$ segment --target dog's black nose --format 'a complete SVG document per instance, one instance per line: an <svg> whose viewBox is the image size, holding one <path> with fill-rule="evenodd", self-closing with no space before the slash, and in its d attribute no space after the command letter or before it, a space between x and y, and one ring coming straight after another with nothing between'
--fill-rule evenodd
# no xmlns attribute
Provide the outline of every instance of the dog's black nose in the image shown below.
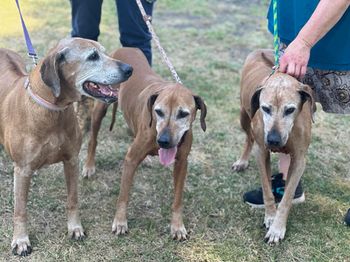
<svg viewBox="0 0 350 262"><path fill-rule="evenodd" d="M171 148L170 135L170 133L168 129L165 129L160 135L157 141L158 145L162 148L168 149Z"/></svg>
<svg viewBox="0 0 350 262"><path fill-rule="evenodd" d="M280 134L275 130L273 130L269 132L267 136L267 140L268 146L276 147L280 147L282 142Z"/></svg>
<svg viewBox="0 0 350 262"><path fill-rule="evenodd" d="M130 65L124 63L120 63L119 65L120 69L123 73L125 77L125 78L129 78L132 75L133 69Z"/></svg>

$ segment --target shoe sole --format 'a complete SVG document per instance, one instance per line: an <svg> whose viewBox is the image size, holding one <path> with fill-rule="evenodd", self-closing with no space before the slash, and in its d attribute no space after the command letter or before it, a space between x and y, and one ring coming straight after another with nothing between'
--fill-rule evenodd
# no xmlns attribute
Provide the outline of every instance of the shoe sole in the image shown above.
<svg viewBox="0 0 350 262"><path fill-rule="evenodd" d="M303 193L300 197L296 198L295 197L292 201L292 204L300 204L304 202L305 202L305 194ZM252 207L253 208L261 209L265 207L264 204L258 205L260 204L255 204L248 202L243 202L245 203ZM275 204L280 204L278 203L277 203Z"/></svg>

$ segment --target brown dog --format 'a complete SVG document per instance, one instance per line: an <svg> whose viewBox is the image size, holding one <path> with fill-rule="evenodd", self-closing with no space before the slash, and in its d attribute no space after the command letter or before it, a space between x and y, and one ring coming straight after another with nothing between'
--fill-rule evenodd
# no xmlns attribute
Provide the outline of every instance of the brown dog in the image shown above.
<svg viewBox="0 0 350 262"><path fill-rule="evenodd" d="M77 180L78 176L78 156L81 144L81 136L72 103L79 100L82 94L97 98L106 102L114 102L118 91L110 86L121 82L127 79L133 71L131 67L105 55L102 46L96 42L77 38L61 40L57 46L50 50L49 54L40 62L28 76L25 69L25 64L19 55L9 50L0 48L0 141L14 162L14 231L12 245L13 253L25 256L32 252L26 226L27 219L26 206L31 177L34 171L44 166L63 161L68 194L67 203L68 225L68 234L75 239L82 239L84 235L78 212Z"/></svg>
<svg viewBox="0 0 350 262"><path fill-rule="evenodd" d="M132 77L121 85L118 101L126 121L134 136L134 140L129 148L124 161L119 197L117 203L117 209L112 228L117 235L124 234L128 231L126 212L129 194L136 168L144 159L148 155L159 155L162 165L169 165L175 162L173 172L175 197L172 208L171 233L174 239L182 240L187 238L187 232L183 224L182 215L182 194L187 171L187 159L192 143L192 123L195 118L197 109L201 110L200 120L202 129L205 131L206 106L201 98L192 94L190 90L179 84L164 81L161 77L155 74L150 67L145 57L140 50L132 48L123 48L116 51L112 56L117 59L121 59L133 66L134 70ZM95 154L97 134L102 120L107 110L107 106L97 102L92 117L92 136L89 143L88 156L84 169L84 176L91 176L95 171Z"/></svg>
<svg viewBox="0 0 350 262"><path fill-rule="evenodd" d="M311 138L311 132L312 118L315 107L312 91L310 87L299 82L289 75L277 72L271 74L271 69L273 65L273 53L269 50L259 50L249 54L245 62L242 73L240 94L241 106L240 121L243 129L247 135L244 149L240 159L233 164L233 170L240 171L247 168L249 156L255 140L258 147L257 154L257 162L260 170L265 208L265 226L269 229L265 237L268 243L276 243L283 239L285 235L287 219L291 206L294 193L305 167L305 157ZM290 154L291 160L284 196L277 209L271 187L270 152L280 152Z"/></svg>

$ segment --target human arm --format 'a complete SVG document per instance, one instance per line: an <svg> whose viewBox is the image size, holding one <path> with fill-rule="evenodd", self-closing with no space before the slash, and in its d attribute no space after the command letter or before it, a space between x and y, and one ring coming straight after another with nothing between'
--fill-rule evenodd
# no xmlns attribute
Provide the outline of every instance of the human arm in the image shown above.
<svg viewBox="0 0 350 262"><path fill-rule="evenodd" d="M297 78L305 75L310 55L311 48L328 32L332 29L335 24L339 21L349 6L350 4L350 0L321 0L310 18L301 30L297 36L286 49L284 55L281 57L279 71L286 73Z"/></svg>

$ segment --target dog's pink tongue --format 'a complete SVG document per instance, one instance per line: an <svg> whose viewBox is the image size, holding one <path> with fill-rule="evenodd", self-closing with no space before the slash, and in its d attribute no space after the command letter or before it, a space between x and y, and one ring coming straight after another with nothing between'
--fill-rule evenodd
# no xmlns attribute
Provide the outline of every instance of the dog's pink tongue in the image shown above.
<svg viewBox="0 0 350 262"><path fill-rule="evenodd" d="M101 93L107 96L116 97L117 97L118 93L118 91L112 88L111 85L106 85L100 84L98 85L100 89L99 89Z"/></svg>
<svg viewBox="0 0 350 262"><path fill-rule="evenodd" d="M171 165L175 160L176 155L177 151L177 147L176 146L173 148L168 149L160 148L158 152L159 156L160 162L162 165L167 166Z"/></svg>

